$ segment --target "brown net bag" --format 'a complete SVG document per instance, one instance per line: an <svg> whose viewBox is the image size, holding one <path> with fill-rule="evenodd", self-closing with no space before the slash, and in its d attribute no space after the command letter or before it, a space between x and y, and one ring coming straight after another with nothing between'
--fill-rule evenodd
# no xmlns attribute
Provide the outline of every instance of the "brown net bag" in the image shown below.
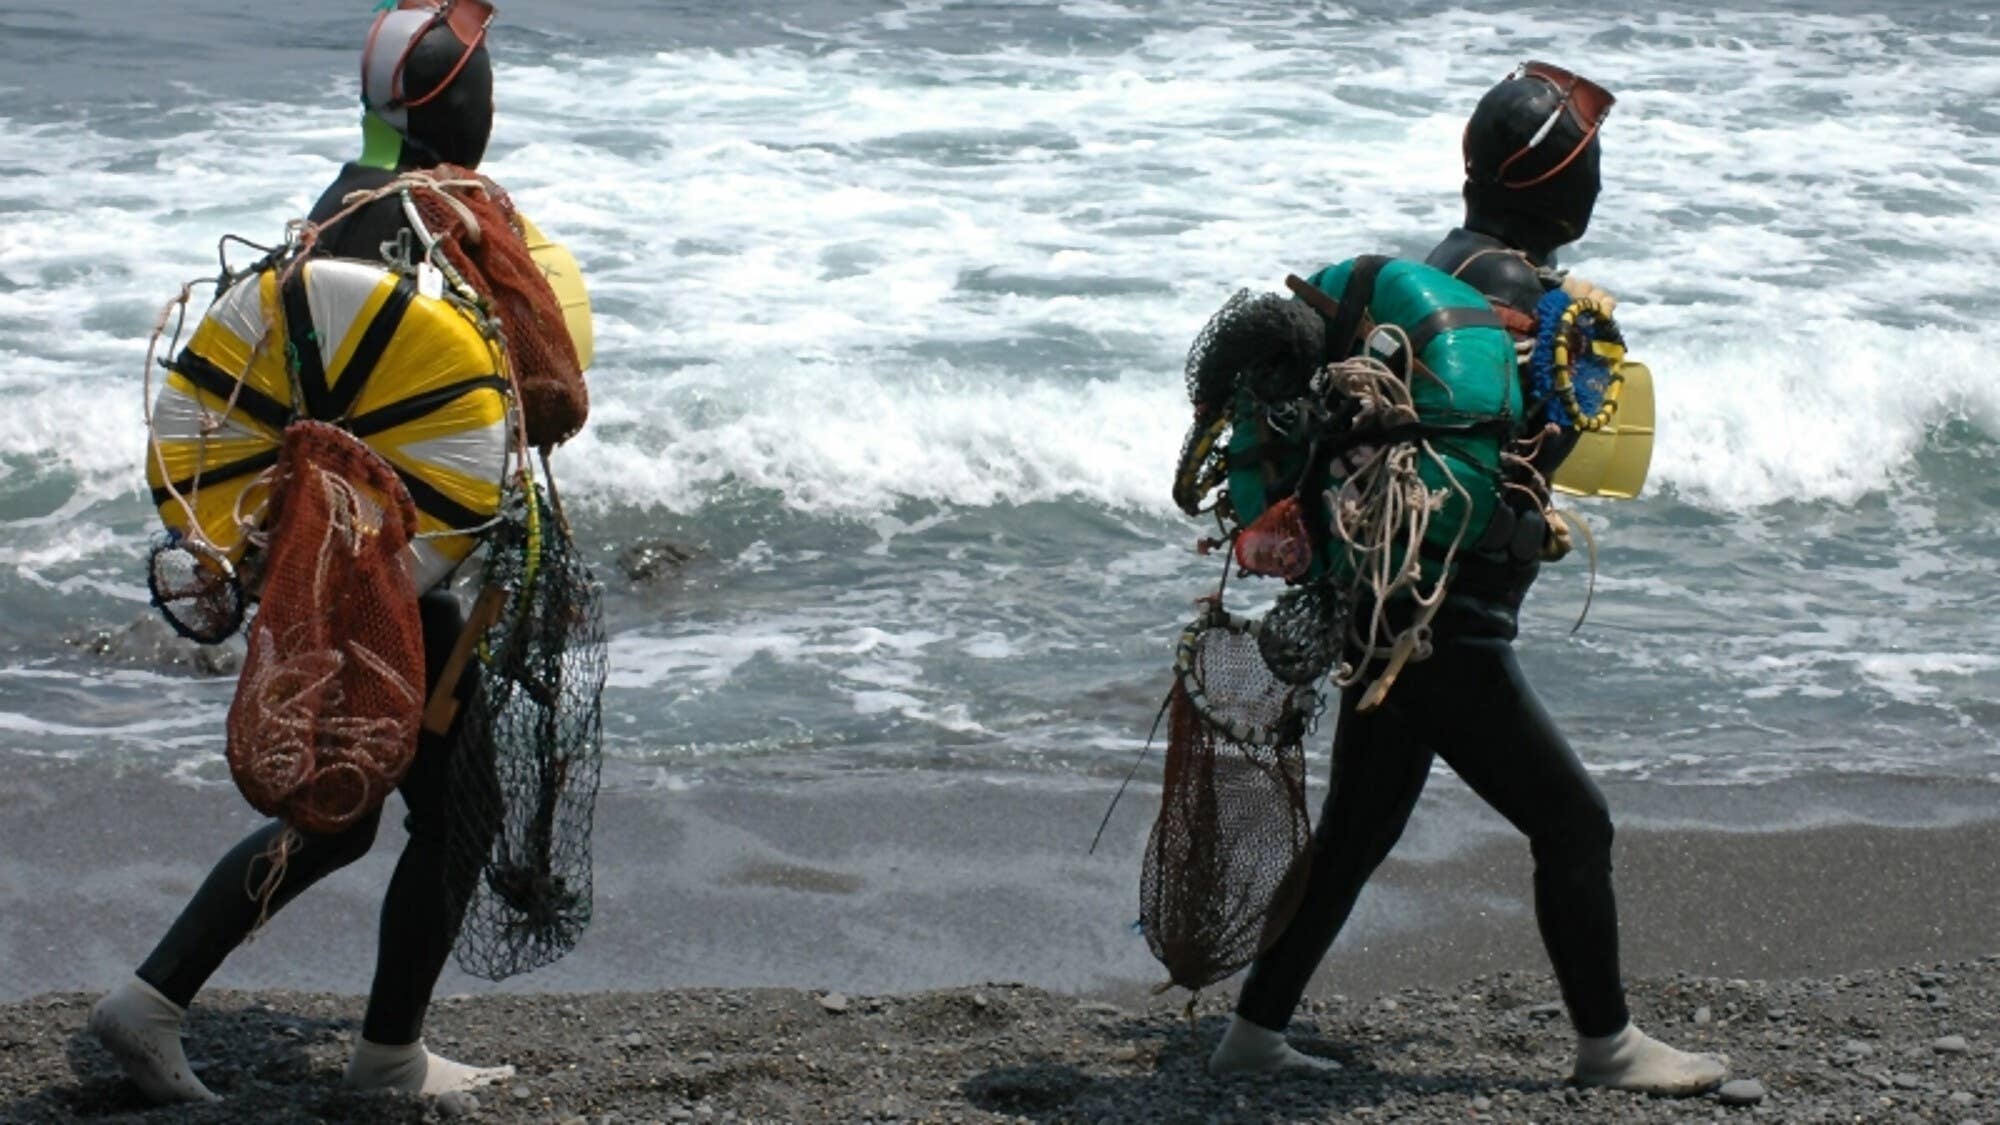
<svg viewBox="0 0 2000 1125"><path fill-rule="evenodd" d="M1168 740L1161 808L1146 846L1141 883L1141 925L1154 956L1167 968L1173 984L1195 991L1221 980L1250 963L1277 939L1300 904L1309 870L1310 823L1305 801L1305 772L1302 741L1318 699L1313 687L1287 684L1272 674L1258 648L1258 624L1212 609L1183 632L1177 652L1176 680L1168 706Z"/></svg>
<svg viewBox="0 0 2000 1125"><path fill-rule="evenodd" d="M252 806L306 833L338 832L378 809L406 772L414 755L423 702L424 658L417 592L402 558L418 519L412 499L392 468L356 438L329 424L299 420L286 428L273 483L261 607L251 626L248 651L227 721L227 757L234 780Z"/></svg>
<svg viewBox="0 0 2000 1125"><path fill-rule="evenodd" d="M443 164L433 174L441 181L480 181L484 189L454 187L414 191L411 196L424 222L452 265L479 294L491 302L493 313L499 318L518 387L528 445L545 449L563 443L582 429L588 415L588 397L578 357L559 301L532 257L515 223L513 202L495 182L466 169Z"/></svg>

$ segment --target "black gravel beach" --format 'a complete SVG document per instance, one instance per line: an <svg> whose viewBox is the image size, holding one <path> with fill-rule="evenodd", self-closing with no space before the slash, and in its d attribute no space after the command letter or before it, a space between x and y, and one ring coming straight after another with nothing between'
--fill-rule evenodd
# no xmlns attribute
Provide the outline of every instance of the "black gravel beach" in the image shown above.
<svg viewBox="0 0 2000 1125"><path fill-rule="evenodd" d="M450 973L427 1031L432 1048L472 1062L515 1064L519 1080L477 1096L478 1121L1215 1120L1684 1120L1729 1111L1717 1097L1672 1103L1568 1088L1570 1035L1534 929L1525 844L1459 789L1437 786L1316 980L1295 1030L1304 1046L1343 1062L1333 1078L1213 1082L1200 1067L1225 1020L1234 984L1202 994L1189 1024L1185 993L1154 994L1160 974L1135 933L1137 855L1157 793L1134 789L1095 857L1083 851L1109 792L970 781L919 788L881 777L765 791L717 786L671 794L608 794L600 821L599 920L573 956L550 970L496 987ZM1875 782L1689 792L1612 786L1625 827L1617 848L1624 956L1640 1025L1680 1045L1728 1053L1761 1119L1793 1121L2000 1121L2000 938L1992 791L1978 785ZM0 1121L420 1121L473 1110L473 1104L353 1096L338 1085L373 953L375 909L398 841L388 828L373 854L299 901L229 963L188 1020L189 1053L223 1104L149 1111L81 1027L92 995L127 974L220 847L255 819L226 785L173 785L142 770L103 774L25 762L0 788Z"/></svg>
<svg viewBox="0 0 2000 1125"><path fill-rule="evenodd" d="M0 1008L0 1118L12 1123L126 1119L153 1122L431 1121L458 1117L497 1122L828 1121L1679 1121L1738 1111L1778 1121L1989 1121L2000 1115L2000 956L1973 961L1773 982L1689 976L1642 979L1632 989L1638 1018L1681 1044L1729 1054L1739 1079L1715 1096L1679 1102L1572 1088L1565 1080L1570 1040L1547 977L1523 972L1480 975L1447 988L1410 988L1371 998L1336 996L1312 1002L1296 1028L1305 1047L1340 1061L1337 1074L1264 1081L1208 1079L1201 1065L1227 1013L1222 993L1205 994L1189 1020L1177 998L1129 1006L1004 984L885 997L791 990L707 990L463 999L442 1003L432 1015L431 1045L462 1057L512 1060L518 1078L473 1095L434 1100L347 1093L338 1078L361 1014L358 999L294 993L219 993L207 999L187 1026L202 1079L226 1098L220 1105L147 1110L81 1027L90 998L69 993Z"/></svg>

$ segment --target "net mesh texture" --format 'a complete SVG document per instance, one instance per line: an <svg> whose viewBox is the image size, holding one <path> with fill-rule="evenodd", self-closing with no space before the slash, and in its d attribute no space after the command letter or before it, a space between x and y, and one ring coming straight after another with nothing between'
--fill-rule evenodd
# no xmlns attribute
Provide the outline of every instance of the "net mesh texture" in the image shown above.
<svg viewBox="0 0 2000 1125"><path fill-rule="evenodd" d="M1256 626L1212 609L1183 633L1168 711L1168 741L1161 807L1147 845L1141 877L1141 923L1152 951L1179 986L1196 991L1239 971L1277 939L1297 908L1309 869L1311 828L1305 801L1303 739L1318 705L1316 685L1332 667L1344 634L1344 597L1323 585L1294 587ZM1176 473L1176 503L1192 514L1204 492L1221 483L1227 470L1223 430L1245 394L1268 410L1289 410L1309 393L1325 347L1325 322L1302 301L1241 289L1208 321L1189 350L1184 381L1195 415ZM1246 572L1297 580L1312 564L1312 543L1297 501L1286 497L1235 536L1233 561Z"/></svg>
<svg viewBox="0 0 2000 1125"><path fill-rule="evenodd" d="M450 262L476 290L492 303L512 362L528 445L544 449L559 444L580 432L588 416L588 397L580 363L560 303L511 220L514 209L510 198L497 184L468 170L444 164L436 172L442 180L480 180L484 190L450 188L448 201L440 190L413 192L414 204Z"/></svg>
<svg viewBox="0 0 2000 1125"><path fill-rule="evenodd" d="M1325 325L1319 315L1303 303L1274 294L1254 294L1246 289L1237 291L1205 325L1190 348L1184 373L1187 392L1194 409L1194 420L1183 443L1176 475L1175 501L1186 513L1196 514L1205 495L1220 484L1227 470L1224 435L1239 392L1268 404L1288 402L1306 394L1323 355Z"/></svg>
<svg viewBox="0 0 2000 1125"><path fill-rule="evenodd" d="M598 586L545 493L511 500L504 521L491 533L485 578L487 589L505 591L504 603L479 640L478 674L465 710L453 773L454 811L450 844L451 886L469 888L456 955L462 968L474 975L497 981L554 962L575 946L592 917L591 821L601 768L602 732L601 696L608 666Z"/></svg>
<svg viewBox="0 0 2000 1125"><path fill-rule="evenodd" d="M1178 986L1197 991L1238 971L1276 941L1298 907L1309 871L1310 823L1305 801L1305 771L1302 741L1309 724L1313 693L1278 680L1263 658L1254 626L1209 614L1192 626L1182 639L1178 673L1168 707L1168 738L1161 806L1146 847L1141 880L1141 925L1151 950Z"/></svg>
<svg viewBox="0 0 2000 1125"><path fill-rule="evenodd" d="M303 420L286 427L277 465L259 611L252 625L246 658L227 721L227 758L233 778L251 806L306 833L336 833L376 810L399 783L414 756L423 701L424 653L416 590L401 558L418 519L411 498L391 467L354 437L331 425Z"/></svg>
<svg viewBox="0 0 2000 1125"><path fill-rule="evenodd" d="M1302 302L1272 293L1254 294L1247 289L1238 291L1210 318L1191 347L1184 372L1190 402L1198 408L1213 411L1226 408L1240 387L1268 403L1297 397L1307 392L1312 376L1321 363L1325 342L1325 324L1320 315Z"/></svg>
<svg viewBox="0 0 2000 1125"><path fill-rule="evenodd" d="M169 530L156 536L148 556L148 588L152 605L159 610L177 634L200 645L216 645L234 635L244 622L247 607L241 579L219 558L205 556L178 531Z"/></svg>
<svg viewBox="0 0 2000 1125"><path fill-rule="evenodd" d="M1258 625L1257 648L1267 671L1279 681L1297 687L1313 687L1332 671L1341 654L1354 601L1345 590L1321 583L1291 588L1280 596Z"/></svg>

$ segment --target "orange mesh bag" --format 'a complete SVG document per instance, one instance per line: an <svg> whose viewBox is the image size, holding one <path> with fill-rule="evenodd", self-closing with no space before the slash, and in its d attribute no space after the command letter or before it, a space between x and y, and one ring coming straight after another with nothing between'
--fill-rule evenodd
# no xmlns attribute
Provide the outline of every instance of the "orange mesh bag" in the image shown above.
<svg viewBox="0 0 2000 1125"><path fill-rule="evenodd" d="M1312 544L1296 497L1286 497L1266 510L1237 536L1233 552L1238 565L1247 573L1291 580L1303 576L1311 566L1313 555Z"/></svg>
<svg viewBox="0 0 2000 1125"><path fill-rule="evenodd" d="M588 416L588 397L580 365L559 300L534 261L515 223L512 201L496 183L465 168L442 164L434 173L440 180L478 180L484 187L413 191L412 196L427 228L438 238L449 261L481 295L489 300L499 320L514 370L528 443L541 449L560 444L580 431Z"/></svg>
<svg viewBox="0 0 2000 1125"><path fill-rule="evenodd" d="M251 805L305 833L337 833L378 809L406 772L414 755L423 704L424 656L416 589L402 557L418 518L413 502L392 468L358 439L329 424L303 420L287 426L276 469L261 601L227 724L227 757L234 780Z"/></svg>

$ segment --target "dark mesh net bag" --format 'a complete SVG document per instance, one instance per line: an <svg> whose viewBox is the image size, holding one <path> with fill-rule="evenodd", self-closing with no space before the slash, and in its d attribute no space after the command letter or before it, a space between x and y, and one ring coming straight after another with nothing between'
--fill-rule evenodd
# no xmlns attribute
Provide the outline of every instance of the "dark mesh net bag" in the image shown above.
<svg viewBox="0 0 2000 1125"><path fill-rule="evenodd" d="M1322 358L1325 328L1320 316L1303 303L1274 294L1253 295L1249 290L1238 290L1206 324L1191 347L1184 370L1187 390L1195 417L1183 444L1174 487L1175 502L1188 514L1197 514L1205 496L1220 484L1226 474L1225 439L1239 390L1272 405L1305 396Z"/></svg>
<svg viewBox="0 0 2000 1125"><path fill-rule="evenodd" d="M538 488L531 498L516 498L488 541L487 590L504 592L504 600L479 641L477 678L466 707L454 764L450 886L470 888L455 956L466 972L497 981L554 962L575 946L592 917L592 819L601 766L601 698L607 668L599 589L557 513Z"/></svg>
<svg viewBox="0 0 2000 1125"><path fill-rule="evenodd" d="M1323 357L1325 325L1319 314L1303 303L1277 294L1253 294L1248 290L1238 290L1206 324L1191 347L1184 373L1190 401L1200 410L1224 410L1240 386L1268 403L1304 395Z"/></svg>
<svg viewBox="0 0 2000 1125"><path fill-rule="evenodd" d="M216 645L233 635L243 624L246 608L242 581L218 553L204 552L178 532L170 530L157 536L148 555L148 586L151 602L180 636L203 645Z"/></svg>
<svg viewBox="0 0 2000 1125"><path fill-rule="evenodd" d="M1184 632L1177 652L1176 679L1168 710L1168 738L1161 808L1146 846L1141 883L1141 924L1150 947L1178 986L1197 991L1240 970L1274 942L1298 907L1308 873L1310 834L1301 743L1317 700L1314 689L1285 683L1273 675L1260 652L1256 624L1216 611L1203 615Z"/></svg>
<svg viewBox="0 0 2000 1125"><path fill-rule="evenodd" d="M417 594L403 558L418 517L411 498L392 468L351 434L327 424L301 420L286 427L274 478L260 610L251 626L246 658L227 721L227 759L238 788L255 808L309 834L336 833L378 809L405 774L415 753L426 674Z"/></svg>
<svg viewBox="0 0 2000 1125"><path fill-rule="evenodd" d="M1257 639L1259 652L1270 672L1282 682L1298 686L1313 686L1332 671L1342 651L1352 600L1349 594L1329 584L1320 583L1292 588L1281 595L1259 624Z"/></svg>

